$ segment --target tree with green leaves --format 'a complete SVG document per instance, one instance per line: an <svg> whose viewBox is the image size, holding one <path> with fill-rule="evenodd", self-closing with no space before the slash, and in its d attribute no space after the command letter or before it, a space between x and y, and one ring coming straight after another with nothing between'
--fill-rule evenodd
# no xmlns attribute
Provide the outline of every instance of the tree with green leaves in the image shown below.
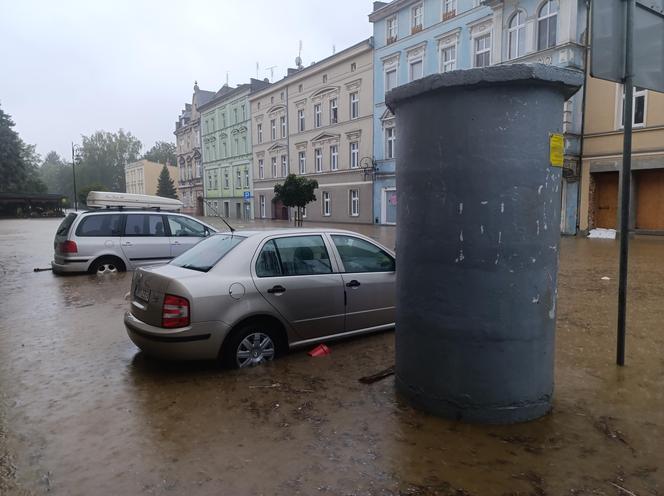
<svg viewBox="0 0 664 496"><path fill-rule="evenodd" d="M154 146L143 155L143 158L153 162L169 165L177 166L176 149L175 144L162 141L157 141Z"/></svg>
<svg viewBox="0 0 664 496"><path fill-rule="evenodd" d="M283 206L297 208L295 221L296 225L302 225L302 210L309 203L317 200L314 192L318 187L318 181L293 174L289 174L283 184L277 184L274 186L275 200L283 202Z"/></svg>
<svg viewBox="0 0 664 496"><path fill-rule="evenodd" d="M53 193L65 195L69 198L70 204L73 204L73 177L71 164L64 161L57 152L51 151L46 156L39 169L41 179L46 185L49 193Z"/></svg>
<svg viewBox="0 0 664 496"><path fill-rule="evenodd" d="M39 173L40 156L35 152L35 146L27 144L22 140L13 128L15 124L9 115L0 108L0 191L14 193L41 193L46 192L46 186L41 180Z"/></svg>
<svg viewBox="0 0 664 496"><path fill-rule="evenodd" d="M168 169L166 165L164 165L158 179L157 192L157 196L176 199L178 198L176 188L175 188L173 179L170 176Z"/></svg>
<svg viewBox="0 0 664 496"><path fill-rule="evenodd" d="M106 187L102 184L98 183L94 183L92 184L88 184L77 190L78 198L78 203L82 205L87 205L87 197L90 191L108 191Z"/></svg>
<svg viewBox="0 0 664 496"><path fill-rule="evenodd" d="M142 143L130 133L121 129L116 133L98 131L90 136L83 136L80 158L76 166L77 184L102 184L107 191L125 192L125 165L139 160Z"/></svg>

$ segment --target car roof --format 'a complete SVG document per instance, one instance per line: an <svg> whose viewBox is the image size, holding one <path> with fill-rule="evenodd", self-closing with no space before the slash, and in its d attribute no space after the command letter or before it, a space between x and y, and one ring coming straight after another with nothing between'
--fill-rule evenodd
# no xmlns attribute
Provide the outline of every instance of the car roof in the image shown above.
<svg viewBox="0 0 664 496"><path fill-rule="evenodd" d="M276 228L261 230L235 230L233 234L246 237L262 236L266 237L275 235L292 234L319 234L323 233L357 235L355 236L366 237L359 233L347 230L330 228L315 228ZM221 231L217 234L230 234L230 231Z"/></svg>

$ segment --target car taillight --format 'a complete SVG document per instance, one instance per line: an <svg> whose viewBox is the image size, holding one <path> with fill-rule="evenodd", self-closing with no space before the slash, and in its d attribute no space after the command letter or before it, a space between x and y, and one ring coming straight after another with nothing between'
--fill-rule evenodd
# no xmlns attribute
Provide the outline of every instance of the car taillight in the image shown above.
<svg viewBox="0 0 664 496"><path fill-rule="evenodd" d="M77 246L75 242L70 240L69 240L62 242L60 245L60 252L63 253L77 253Z"/></svg>
<svg viewBox="0 0 664 496"><path fill-rule="evenodd" d="M162 327L167 328L185 327L190 324L189 302L187 299L177 296L167 294L164 298L162 309Z"/></svg>

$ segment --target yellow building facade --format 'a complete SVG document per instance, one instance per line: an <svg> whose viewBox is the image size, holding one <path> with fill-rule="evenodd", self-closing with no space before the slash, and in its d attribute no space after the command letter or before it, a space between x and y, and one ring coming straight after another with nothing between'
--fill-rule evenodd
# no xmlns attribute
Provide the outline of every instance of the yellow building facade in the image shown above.
<svg viewBox="0 0 664 496"><path fill-rule="evenodd" d="M588 77L584 128L580 207L580 230L585 231L595 228L617 228L619 224L619 194L622 175L623 125L623 85ZM664 94L636 88L634 98L632 171L630 217L630 228L643 233L664 231Z"/></svg>

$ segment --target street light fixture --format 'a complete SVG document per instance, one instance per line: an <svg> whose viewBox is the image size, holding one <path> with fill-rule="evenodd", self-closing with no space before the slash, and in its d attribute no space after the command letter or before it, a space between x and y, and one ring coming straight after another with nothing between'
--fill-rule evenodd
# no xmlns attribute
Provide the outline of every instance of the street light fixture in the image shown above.
<svg viewBox="0 0 664 496"><path fill-rule="evenodd" d="M74 201L75 211L77 211L77 200L76 181L75 166L77 158L80 158L81 147L79 145L75 145L72 141L72 163L73 181Z"/></svg>

